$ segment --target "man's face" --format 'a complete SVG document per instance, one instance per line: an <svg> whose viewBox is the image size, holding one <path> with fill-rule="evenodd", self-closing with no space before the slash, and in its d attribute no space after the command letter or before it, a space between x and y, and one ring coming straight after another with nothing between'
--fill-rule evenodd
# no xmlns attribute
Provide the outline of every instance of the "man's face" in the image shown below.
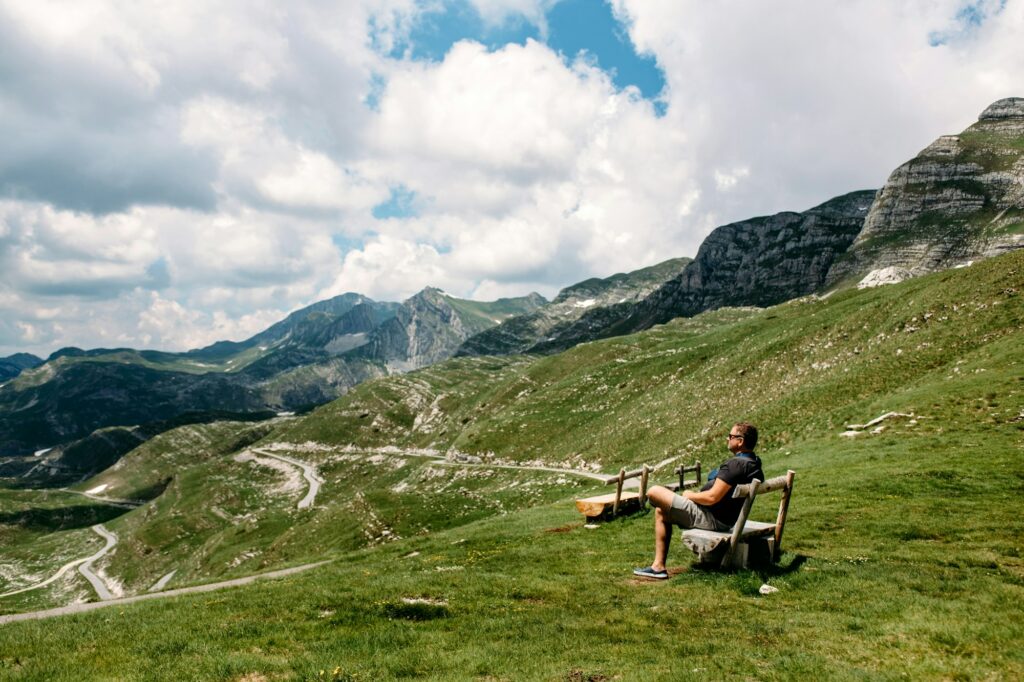
<svg viewBox="0 0 1024 682"><path fill-rule="evenodd" d="M742 434L739 434L735 425L730 430L728 438L728 449L734 454L739 452L742 450L744 441Z"/></svg>

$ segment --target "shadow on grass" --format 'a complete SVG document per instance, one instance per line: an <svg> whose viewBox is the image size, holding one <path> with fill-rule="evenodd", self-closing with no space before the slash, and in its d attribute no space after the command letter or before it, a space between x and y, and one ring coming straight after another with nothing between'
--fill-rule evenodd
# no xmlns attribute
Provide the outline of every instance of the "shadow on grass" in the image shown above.
<svg viewBox="0 0 1024 682"><path fill-rule="evenodd" d="M123 515L129 510L119 507L98 504L56 508L31 508L14 512L0 513L0 525L14 525L33 530L55 531L82 528L105 522Z"/></svg>
<svg viewBox="0 0 1024 682"><path fill-rule="evenodd" d="M694 572L729 575L738 573L742 570L749 570L755 573L764 580L770 578L783 576L798 571L809 558L806 554L789 555L789 561L772 564L761 564L755 565L748 569L725 568L715 563L696 563L692 565L690 570Z"/></svg>
<svg viewBox="0 0 1024 682"><path fill-rule="evenodd" d="M782 562L764 567L757 568L756 571L763 579L782 576L798 571L809 558L807 555L797 554L792 556L791 560L785 565Z"/></svg>

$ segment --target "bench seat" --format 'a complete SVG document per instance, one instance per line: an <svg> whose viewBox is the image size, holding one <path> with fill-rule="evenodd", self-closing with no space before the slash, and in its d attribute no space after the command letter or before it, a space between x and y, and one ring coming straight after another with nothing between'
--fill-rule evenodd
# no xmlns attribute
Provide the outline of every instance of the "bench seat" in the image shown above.
<svg viewBox="0 0 1024 682"><path fill-rule="evenodd" d="M742 540L759 537L774 535L777 524L747 520L740 534L739 539ZM727 542L731 539L732 531L721 532L702 529L689 529L684 531L683 536L694 538L706 538L710 540L721 539Z"/></svg>
<svg viewBox="0 0 1024 682"><path fill-rule="evenodd" d="M732 540L732 532L721 532L702 529L688 529L682 533L682 543L695 554L701 563L719 563L727 552ZM729 561L735 565L743 566L747 564L750 545L754 543L768 543L768 551L774 551L774 537L777 524L747 520L738 539L738 546Z"/></svg>
<svg viewBox="0 0 1024 682"><path fill-rule="evenodd" d="M594 519L609 516L616 502L617 495L612 493L576 500L576 509L589 519ZM619 513L627 513L641 508L640 493L631 491L623 491L619 496Z"/></svg>

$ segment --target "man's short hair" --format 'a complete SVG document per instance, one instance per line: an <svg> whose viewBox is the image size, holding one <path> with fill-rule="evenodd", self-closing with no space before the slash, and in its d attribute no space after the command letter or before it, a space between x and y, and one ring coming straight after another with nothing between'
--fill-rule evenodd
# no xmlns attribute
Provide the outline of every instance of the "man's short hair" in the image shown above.
<svg viewBox="0 0 1024 682"><path fill-rule="evenodd" d="M737 422L733 427L737 433L743 436L744 447L752 451L756 447L758 439L758 431L755 426L747 422Z"/></svg>

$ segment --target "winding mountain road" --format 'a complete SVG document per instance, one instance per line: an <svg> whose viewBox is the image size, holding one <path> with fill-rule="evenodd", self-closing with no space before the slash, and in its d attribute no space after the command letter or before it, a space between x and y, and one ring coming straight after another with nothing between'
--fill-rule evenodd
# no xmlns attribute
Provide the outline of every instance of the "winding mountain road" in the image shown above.
<svg viewBox="0 0 1024 682"><path fill-rule="evenodd" d="M309 484L309 488L305 497L298 502L297 508L302 509L311 507L316 496L323 481L319 476L317 470L312 464L286 456L273 453L263 449L258 449L254 448L253 451L263 456L270 457L278 460L298 467L302 469L304 477Z"/></svg>
<svg viewBox="0 0 1024 682"><path fill-rule="evenodd" d="M91 583L99 598L105 601L114 599L114 595L110 591L106 583L92 571L92 564L106 554L115 547L118 541L117 536L105 529L102 524L93 525L91 529L106 540L105 546L95 554L87 558L79 567L79 572Z"/></svg>
<svg viewBox="0 0 1024 682"><path fill-rule="evenodd" d="M64 565L51 577L39 583L1 594L0 598L14 595L38 589L51 584L58 580L70 570L77 566L81 574L92 584L100 599L109 599L113 598L106 584L92 572L91 567L92 563L102 557L117 544L117 538L100 524L92 527L91 529L106 540L105 546L96 553L88 557L74 560Z"/></svg>
<svg viewBox="0 0 1024 682"><path fill-rule="evenodd" d="M447 466L469 468L499 469L529 471L539 471L581 477L604 482L610 474L540 465L516 464L498 462L474 461L468 461L456 458L452 459L447 455L416 450L405 450L394 448L368 448L358 450L369 454L408 458L423 458L435 461L439 464ZM674 457L664 460L651 468L652 472L658 470L675 459Z"/></svg>

